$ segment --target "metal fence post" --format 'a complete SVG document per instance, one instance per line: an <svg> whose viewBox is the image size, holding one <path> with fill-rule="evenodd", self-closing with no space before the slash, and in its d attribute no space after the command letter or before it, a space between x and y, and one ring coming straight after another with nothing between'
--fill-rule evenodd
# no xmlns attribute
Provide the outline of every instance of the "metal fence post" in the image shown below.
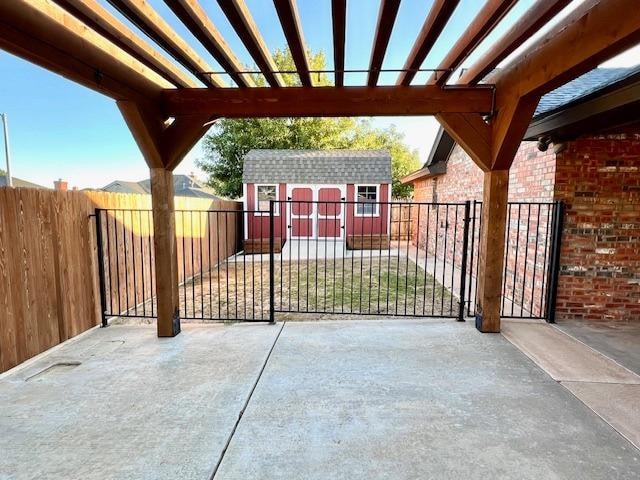
<svg viewBox="0 0 640 480"><path fill-rule="evenodd" d="M458 321L464 321L465 303L465 296L467 269L468 249L469 243L470 207L471 203L467 200L464 206L463 235L462 257L461 264L460 289L459 298L459 304Z"/></svg>
<svg viewBox="0 0 640 480"><path fill-rule="evenodd" d="M270 323L275 323L275 273L274 244L274 211L275 201L270 199L269 214L269 319Z"/></svg>
<svg viewBox="0 0 640 480"><path fill-rule="evenodd" d="M564 209L565 206L563 201L556 201L554 207L553 216L553 220L551 260L550 268L548 274L548 285L546 307L546 321L549 323L555 323L556 305L560 263L561 240L563 227Z"/></svg>
<svg viewBox="0 0 640 480"><path fill-rule="evenodd" d="M101 319L101 327L107 327L108 325L106 313L106 287L104 265L104 256L102 232L101 209L95 209L96 227L96 235L98 254L98 267L99 281L100 297Z"/></svg>

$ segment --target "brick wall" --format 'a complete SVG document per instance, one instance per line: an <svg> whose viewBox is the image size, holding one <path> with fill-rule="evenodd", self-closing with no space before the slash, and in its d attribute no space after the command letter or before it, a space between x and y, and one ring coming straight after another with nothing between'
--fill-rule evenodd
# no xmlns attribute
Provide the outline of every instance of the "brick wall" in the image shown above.
<svg viewBox="0 0 640 480"><path fill-rule="evenodd" d="M556 319L571 319L633 321L640 321L640 134L629 134L581 138L566 144L566 149L557 155L556 198L566 201Z"/></svg>
<svg viewBox="0 0 640 480"><path fill-rule="evenodd" d="M514 303L519 307L538 315L544 307L543 300L544 291L540 288L546 276L545 263L550 247L544 240L551 225L549 207L512 206L510 210L504 290L509 304ZM483 174L461 147L456 146L449 157L446 174L427 179L422 179L415 183L414 202L459 202L482 199ZM542 153L537 149L536 142L523 142L516 155L510 171L509 202L553 202L555 171L555 155L552 149ZM421 214L422 222L419 228L414 223L413 240L421 249L428 247L429 254L440 260L444 258L458 266L461 264L462 252L461 221L460 212L453 208L446 209L439 206L436 217L433 211L428 223L424 221L425 215ZM480 228L478 223L473 240L474 245L478 245ZM473 271L477 272L477 264L473 265Z"/></svg>

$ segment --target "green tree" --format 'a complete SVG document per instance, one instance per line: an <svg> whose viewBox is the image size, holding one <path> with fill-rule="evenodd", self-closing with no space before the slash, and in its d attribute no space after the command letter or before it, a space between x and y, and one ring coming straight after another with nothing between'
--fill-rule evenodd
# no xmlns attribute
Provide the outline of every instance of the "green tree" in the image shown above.
<svg viewBox="0 0 640 480"><path fill-rule="evenodd" d="M408 197L412 188L400 184L401 177L418 168L419 164L417 152L409 149L403 142L403 135L394 128L374 129L369 121L363 119L343 118L256 118L251 119L221 119L213 128L211 133L204 138L204 158L197 161L197 165L208 175L208 183L221 195L233 198L242 195L242 177L243 157L250 149L296 149L371 148L388 150L392 158L393 186L392 193L394 197ZM294 62L288 50L277 50L274 54L274 60L280 72L295 70ZM324 53L308 54L311 70L321 70L325 68L326 62ZM284 83L291 86L300 86L298 75L286 73L282 75ZM325 74L313 74L314 85L329 85L330 81ZM257 75L253 78L258 85L265 85L264 77Z"/></svg>

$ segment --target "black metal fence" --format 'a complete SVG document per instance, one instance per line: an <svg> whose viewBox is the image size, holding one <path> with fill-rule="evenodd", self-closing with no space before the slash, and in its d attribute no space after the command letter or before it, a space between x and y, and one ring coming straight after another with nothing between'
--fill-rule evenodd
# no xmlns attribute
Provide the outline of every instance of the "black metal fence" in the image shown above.
<svg viewBox="0 0 640 480"><path fill-rule="evenodd" d="M101 294L101 302L102 322L105 326L108 317L119 316L146 318L155 318L157 309L155 293L155 263L153 241L153 218L150 210L119 209L95 209L99 279Z"/></svg>
<svg viewBox="0 0 640 480"><path fill-rule="evenodd" d="M453 203L314 201L279 200L270 202L270 212L246 210L176 211L176 237L181 317L185 319L237 321L273 321L276 316L321 315L351 315L449 317L461 320L475 313L480 234L482 226L482 204L478 202ZM502 308L503 317L542 318L553 321L561 234L562 204L510 202L508 208ZM96 214L101 300L104 323L111 316L155 318L157 309L155 290L155 263L153 243L153 218L150 210L97 209ZM409 229L395 232L394 227L409 224Z"/></svg>
<svg viewBox="0 0 640 480"><path fill-rule="evenodd" d="M470 203L434 203L293 201L275 201L273 208L286 216L286 239L281 254L272 254L274 285L273 313L304 314L446 317L463 318L466 261L468 249ZM417 229L399 240L391 240L391 218L401 224L405 217ZM461 268L446 260L446 256L461 257Z"/></svg>
<svg viewBox="0 0 640 480"><path fill-rule="evenodd" d="M553 323L555 316L555 297L557 288L558 268L564 206L562 202L508 202L507 220L501 308L501 316L507 318L544 319ZM482 224L482 203L474 201L472 205L472 218L471 257L469 269L467 316L474 315L477 296L477 276L479 257L479 241Z"/></svg>

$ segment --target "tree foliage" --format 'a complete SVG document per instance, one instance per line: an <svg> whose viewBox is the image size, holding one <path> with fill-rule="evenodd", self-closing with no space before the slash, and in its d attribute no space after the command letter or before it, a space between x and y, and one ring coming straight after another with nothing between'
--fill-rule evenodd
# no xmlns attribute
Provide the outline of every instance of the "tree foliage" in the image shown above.
<svg viewBox="0 0 640 480"><path fill-rule="evenodd" d="M208 175L208 183L221 195L233 198L242 195L242 175L243 157L250 149L339 149L343 148L364 149L387 149L392 157L393 186L392 191L393 197L408 197L411 192L411 187L400 184L400 178L419 167L419 162L417 152L408 148L403 142L403 135L393 127L385 129L375 129L368 120L348 118L256 118L252 119L220 119L205 138L204 145L204 158L197 161L198 166ZM280 71L296 70L289 50L277 50L274 54L274 61ZM310 69L323 70L326 64L324 53L309 54ZM299 77L295 74L284 73L282 78L287 85L296 86L300 85ZM329 85L330 81L326 75L313 73L314 85ZM265 85L263 76L254 76L257 85Z"/></svg>

